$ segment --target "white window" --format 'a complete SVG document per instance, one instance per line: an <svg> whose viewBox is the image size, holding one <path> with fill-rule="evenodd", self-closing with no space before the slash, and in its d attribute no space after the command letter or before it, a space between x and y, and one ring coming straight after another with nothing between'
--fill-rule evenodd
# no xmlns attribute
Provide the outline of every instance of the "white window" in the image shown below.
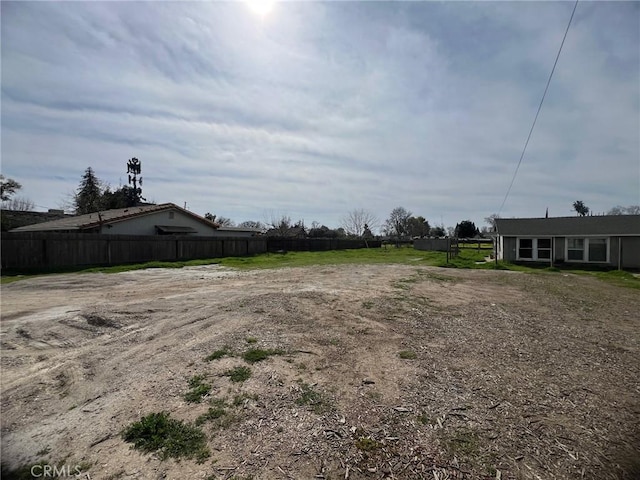
<svg viewBox="0 0 640 480"><path fill-rule="evenodd" d="M524 259L533 260L533 239L519 239L518 254L518 259Z"/></svg>
<svg viewBox="0 0 640 480"><path fill-rule="evenodd" d="M518 238L517 259L519 260L542 261L549 261L552 257L552 243L551 238Z"/></svg>
<svg viewBox="0 0 640 480"><path fill-rule="evenodd" d="M607 262L607 251L608 251L606 238L591 238L588 242L588 261L593 262Z"/></svg>
<svg viewBox="0 0 640 480"><path fill-rule="evenodd" d="M567 260L572 261L570 260L579 261L584 261L585 239L579 238L567 238Z"/></svg>
<svg viewBox="0 0 640 480"><path fill-rule="evenodd" d="M540 259L551 260L551 245L552 243L550 238L546 238L544 239L537 239L537 258Z"/></svg>
<svg viewBox="0 0 640 480"><path fill-rule="evenodd" d="M567 261L584 262L596 262L605 263L609 261L609 238L567 238L566 257Z"/></svg>

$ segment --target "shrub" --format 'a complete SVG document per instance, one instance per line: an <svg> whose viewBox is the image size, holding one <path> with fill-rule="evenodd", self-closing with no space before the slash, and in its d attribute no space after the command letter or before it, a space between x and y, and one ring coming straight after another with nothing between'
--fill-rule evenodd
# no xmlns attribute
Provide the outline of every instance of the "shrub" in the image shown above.
<svg viewBox="0 0 640 480"><path fill-rule="evenodd" d="M177 458L183 457L188 458L195 458L200 463L211 454L206 445L206 437L202 430L178 420L170 418L168 411L150 414L133 423L123 431L122 438L127 442L133 444L133 448L146 453L157 452L162 460L172 457Z"/></svg>

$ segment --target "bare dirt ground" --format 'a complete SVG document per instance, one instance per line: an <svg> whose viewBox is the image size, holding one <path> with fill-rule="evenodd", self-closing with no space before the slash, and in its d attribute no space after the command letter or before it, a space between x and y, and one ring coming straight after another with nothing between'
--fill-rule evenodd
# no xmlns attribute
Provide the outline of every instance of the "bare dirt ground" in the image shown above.
<svg viewBox="0 0 640 480"><path fill-rule="evenodd" d="M41 277L2 286L1 345L2 462L15 468L44 458L70 465L82 463L91 479L310 479L314 478L479 479L640 479L640 296L637 291L612 286L593 278L574 275L455 270L395 265L347 265L241 272L214 266L104 274L75 274ZM160 460L155 454L141 454L120 438L124 427L152 412L169 411L172 417L191 422L208 410L208 403L186 403L187 379L200 374L213 386L210 397L227 400L225 420L204 424L211 455L202 465L193 460ZM250 365L253 376L243 383L234 383L220 373L246 362L238 355L208 362L204 358L225 345L238 354L249 348L283 349L287 353ZM311 401L300 401L311 391Z"/></svg>

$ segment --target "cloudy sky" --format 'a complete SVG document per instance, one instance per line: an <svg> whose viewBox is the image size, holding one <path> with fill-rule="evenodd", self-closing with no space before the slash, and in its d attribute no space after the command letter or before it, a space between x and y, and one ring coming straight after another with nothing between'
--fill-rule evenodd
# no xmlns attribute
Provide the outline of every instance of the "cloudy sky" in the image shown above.
<svg viewBox="0 0 640 480"><path fill-rule="evenodd" d="M210 212L237 220L262 220L274 213L337 226L343 214L355 208L367 208L384 220L393 207L402 206L436 224L452 225L467 218L482 226L483 218L498 211L510 183L573 8L573 2L279 2L266 14L257 14L246 2L1 2L2 91L2 173L23 183L22 195L33 200L40 210L59 207L76 190L83 171L91 165L99 178L115 187L127 182L126 161L134 156L142 160L145 198L157 202L173 202L200 214ZM640 202L640 2L580 2L533 135L502 216L543 216L547 207L552 216L571 215L571 203L579 198L595 212Z"/></svg>

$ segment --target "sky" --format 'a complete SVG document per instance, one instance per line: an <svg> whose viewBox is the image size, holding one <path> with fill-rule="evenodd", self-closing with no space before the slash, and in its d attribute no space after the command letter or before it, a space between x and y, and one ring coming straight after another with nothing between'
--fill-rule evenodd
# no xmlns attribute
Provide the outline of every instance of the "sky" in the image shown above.
<svg viewBox="0 0 640 480"><path fill-rule="evenodd" d="M68 204L87 166L114 189L127 182L127 160L135 156L142 162L143 196L156 203L172 202L202 216L208 212L240 222L286 216L336 227L350 210L364 208L383 221L397 205L426 218L433 225L451 226L467 218L482 227L484 218L499 211L517 165L575 3L569 2L275 2L268 13L259 13L246 2L1 2L1 172L24 185L18 195L32 200L40 211ZM534 131L501 217L536 217L573 215L571 203L580 199L597 214L617 205L640 204L640 2L579 2L577 9Z"/></svg>

